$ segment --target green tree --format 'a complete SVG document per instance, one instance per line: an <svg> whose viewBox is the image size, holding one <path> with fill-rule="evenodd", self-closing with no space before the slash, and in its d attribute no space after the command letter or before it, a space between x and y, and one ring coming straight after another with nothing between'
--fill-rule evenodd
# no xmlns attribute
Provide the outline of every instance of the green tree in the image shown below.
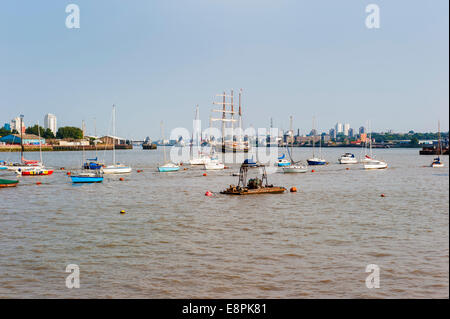
<svg viewBox="0 0 450 319"><path fill-rule="evenodd" d="M65 138L82 139L83 137L83 132L80 128L76 127L73 127L68 126L64 127L60 127L57 132L56 137L61 139Z"/></svg>
<svg viewBox="0 0 450 319"><path fill-rule="evenodd" d="M414 145L418 145L419 144L419 140L418 138L414 136L414 137L411 138L410 144Z"/></svg>
<svg viewBox="0 0 450 319"><path fill-rule="evenodd" d="M45 129L43 127L36 125L29 127L25 130L25 133L30 134L39 135L44 138L53 138L55 137L53 133L49 128Z"/></svg>
<svg viewBox="0 0 450 319"><path fill-rule="evenodd" d="M0 130L0 136L4 136L12 134L11 133L11 131L6 129L3 127L1 127Z"/></svg>

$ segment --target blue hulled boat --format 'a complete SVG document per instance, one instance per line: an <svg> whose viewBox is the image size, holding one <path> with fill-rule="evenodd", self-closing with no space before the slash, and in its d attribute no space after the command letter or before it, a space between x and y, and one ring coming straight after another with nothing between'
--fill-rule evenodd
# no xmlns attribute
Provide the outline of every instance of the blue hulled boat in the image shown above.
<svg viewBox="0 0 450 319"><path fill-rule="evenodd" d="M79 173L81 174L71 176L72 183L100 183L103 181L103 177L101 173L95 172L97 173L92 173L89 172L85 173Z"/></svg>
<svg viewBox="0 0 450 319"><path fill-rule="evenodd" d="M308 159L307 161L308 165L326 165L326 161L323 159L315 158L311 158L313 159Z"/></svg>
<svg viewBox="0 0 450 319"><path fill-rule="evenodd" d="M98 162L97 156L96 158L91 159L87 159L87 163L86 161L83 165L83 169L92 170L98 170L102 168L103 166L103 164Z"/></svg>
<svg viewBox="0 0 450 319"><path fill-rule="evenodd" d="M291 162L289 160L285 159L285 154L284 154L280 157L278 157L278 161L277 164L279 167L283 167L291 165Z"/></svg>

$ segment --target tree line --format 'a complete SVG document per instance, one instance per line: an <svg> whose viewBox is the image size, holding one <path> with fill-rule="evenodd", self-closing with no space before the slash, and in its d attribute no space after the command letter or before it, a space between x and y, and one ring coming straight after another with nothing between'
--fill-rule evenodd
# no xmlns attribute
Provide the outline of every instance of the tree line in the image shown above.
<svg viewBox="0 0 450 319"><path fill-rule="evenodd" d="M26 128L25 133L40 136L45 139L54 138L65 139L63 138L79 139L83 139L83 132L80 128L68 126L60 127L55 135L49 128L46 129L36 124L36 125ZM0 136L5 136L11 134L18 134L17 130L8 130L1 126L0 131Z"/></svg>

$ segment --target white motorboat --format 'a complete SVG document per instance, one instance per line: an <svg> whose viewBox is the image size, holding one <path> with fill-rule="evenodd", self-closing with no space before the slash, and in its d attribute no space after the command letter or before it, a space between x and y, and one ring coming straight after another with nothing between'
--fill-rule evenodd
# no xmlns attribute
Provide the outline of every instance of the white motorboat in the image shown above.
<svg viewBox="0 0 450 319"><path fill-rule="evenodd" d="M378 160L374 160L374 158L372 161L364 163L364 168L367 169L384 169L388 166L386 162Z"/></svg>
<svg viewBox="0 0 450 319"><path fill-rule="evenodd" d="M286 173L305 173L307 172L307 168L305 166L301 165L297 165L293 164L288 166L282 167L283 172Z"/></svg>
<svg viewBox="0 0 450 319"><path fill-rule="evenodd" d="M221 170L225 168L225 165L217 158L213 158L208 162L204 164L204 168L207 170Z"/></svg>
<svg viewBox="0 0 450 319"><path fill-rule="evenodd" d="M358 160L356 159L354 154L350 153L344 153L338 160L338 162L341 164L357 164L358 162Z"/></svg>
<svg viewBox="0 0 450 319"><path fill-rule="evenodd" d="M104 174L121 174L130 173L132 169L131 167L124 165L120 164L117 164L113 165L109 165L101 169Z"/></svg>
<svg viewBox="0 0 450 319"><path fill-rule="evenodd" d="M199 157L193 158L189 160L189 164L192 165L204 165L210 162L211 162L211 157L206 155L200 155Z"/></svg>

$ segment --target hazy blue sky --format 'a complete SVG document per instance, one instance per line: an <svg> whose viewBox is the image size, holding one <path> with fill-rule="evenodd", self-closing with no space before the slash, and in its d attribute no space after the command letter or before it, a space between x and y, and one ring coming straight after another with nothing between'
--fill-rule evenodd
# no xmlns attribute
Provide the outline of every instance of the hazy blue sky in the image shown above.
<svg viewBox="0 0 450 319"><path fill-rule="evenodd" d="M43 120L44 114L49 112L57 115L59 126L68 125L81 126L81 121L86 120L88 133L93 133L93 118L96 118L98 134L105 133L110 123L112 103L117 105L117 134L131 138L159 137L159 123L163 119L168 130L174 127L192 127L195 105L200 104L201 118L207 123L214 95L230 89L244 88L244 126L267 127L272 116L277 127L288 129L289 115L294 115L294 127L305 133L310 131L312 116L316 116L319 130L327 130L338 122L348 122L356 129L371 118L374 131L393 129L397 131L436 131L439 118L443 130L448 130L449 104L449 37L448 0L396 1L204 0L165 0L143 1L107 0L35 1L3 0L0 11L0 123L8 122L20 113L24 114L27 125ZM381 29L367 29L365 25L365 6L371 3L379 4L381 12ZM81 29L67 29L65 8L70 2L80 6Z"/></svg>

